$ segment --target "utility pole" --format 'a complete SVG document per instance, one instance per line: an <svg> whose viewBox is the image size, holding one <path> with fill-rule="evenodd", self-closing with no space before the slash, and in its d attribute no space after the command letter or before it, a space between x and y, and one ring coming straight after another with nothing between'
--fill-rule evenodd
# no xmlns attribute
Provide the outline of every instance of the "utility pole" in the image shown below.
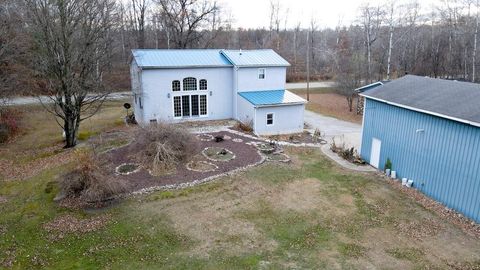
<svg viewBox="0 0 480 270"><path fill-rule="evenodd" d="M309 95L310 85L309 87L310 81L310 72L309 57L310 55L309 50L310 52L309 31L311 30L307 29L307 43L306 58L306 62L307 80L307 101L309 101Z"/></svg>

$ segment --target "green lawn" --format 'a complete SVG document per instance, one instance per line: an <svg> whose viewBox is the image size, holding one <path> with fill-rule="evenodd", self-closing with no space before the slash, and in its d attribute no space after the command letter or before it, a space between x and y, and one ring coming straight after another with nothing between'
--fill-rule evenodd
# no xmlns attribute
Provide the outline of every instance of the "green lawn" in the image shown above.
<svg viewBox="0 0 480 270"><path fill-rule="evenodd" d="M339 168L317 150L292 148L285 151L293 158L290 164L267 163L236 175L223 178L211 183L182 190L157 192L141 196L132 197L105 209L97 210L65 210L52 201L58 189L55 183L56 176L68 170L73 164L50 167L27 179L0 182L0 196L8 201L0 203L0 269L231 269L363 269L367 268L390 269L442 269L455 267L459 269L478 269L480 265L480 240L473 238L392 188L373 174L358 174ZM68 214L84 221L100 217L109 219L106 224L90 232L72 233L45 230L45 224ZM110 103L104 113L91 123L97 132L114 127L123 110ZM7 148L16 150L16 142L26 143L26 137L35 138L28 132ZM56 143L43 138L47 146ZM33 132L40 129L32 126Z"/></svg>

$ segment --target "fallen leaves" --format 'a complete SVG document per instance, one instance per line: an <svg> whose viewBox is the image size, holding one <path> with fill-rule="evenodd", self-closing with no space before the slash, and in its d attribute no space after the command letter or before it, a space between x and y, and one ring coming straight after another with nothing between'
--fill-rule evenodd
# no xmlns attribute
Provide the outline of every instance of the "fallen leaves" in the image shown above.
<svg viewBox="0 0 480 270"><path fill-rule="evenodd" d="M105 226L110 220L110 215L105 215L97 216L92 218L82 219L67 214L56 218L50 222L44 224L43 228L49 232L55 232L63 234L70 233L85 233L95 231Z"/></svg>

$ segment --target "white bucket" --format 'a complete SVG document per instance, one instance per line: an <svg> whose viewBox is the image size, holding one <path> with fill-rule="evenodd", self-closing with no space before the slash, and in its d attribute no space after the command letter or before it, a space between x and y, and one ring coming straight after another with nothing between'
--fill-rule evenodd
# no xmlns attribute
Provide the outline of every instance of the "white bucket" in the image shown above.
<svg viewBox="0 0 480 270"><path fill-rule="evenodd" d="M402 178L402 186L406 186L408 179L406 178Z"/></svg>
<svg viewBox="0 0 480 270"><path fill-rule="evenodd" d="M396 171L391 171L391 177L392 179L396 179Z"/></svg>
<svg viewBox="0 0 480 270"><path fill-rule="evenodd" d="M385 172L386 172L386 176L390 176L391 172L391 169L386 169Z"/></svg>
<svg viewBox="0 0 480 270"><path fill-rule="evenodd" d="M406 186L410 188L413 186L413 180L409 179L411 180L408 180Z"/></svg>

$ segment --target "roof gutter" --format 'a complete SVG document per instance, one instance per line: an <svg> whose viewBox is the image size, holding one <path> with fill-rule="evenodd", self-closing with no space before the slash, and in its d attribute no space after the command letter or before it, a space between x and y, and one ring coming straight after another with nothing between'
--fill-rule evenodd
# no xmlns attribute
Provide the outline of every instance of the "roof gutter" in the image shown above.
<svg viewBox="0 0 480 270"><path fill-rule="evenodd" d="M428 114L442 118L466 124L477 127L480 127L480 123L463 119L457 118L438 113L409 106L393 102L388 101L383 99L373 97L363 94L359 94L360 96L381 102L398 107L404 108L410 110L423 113Z"/></svg>

